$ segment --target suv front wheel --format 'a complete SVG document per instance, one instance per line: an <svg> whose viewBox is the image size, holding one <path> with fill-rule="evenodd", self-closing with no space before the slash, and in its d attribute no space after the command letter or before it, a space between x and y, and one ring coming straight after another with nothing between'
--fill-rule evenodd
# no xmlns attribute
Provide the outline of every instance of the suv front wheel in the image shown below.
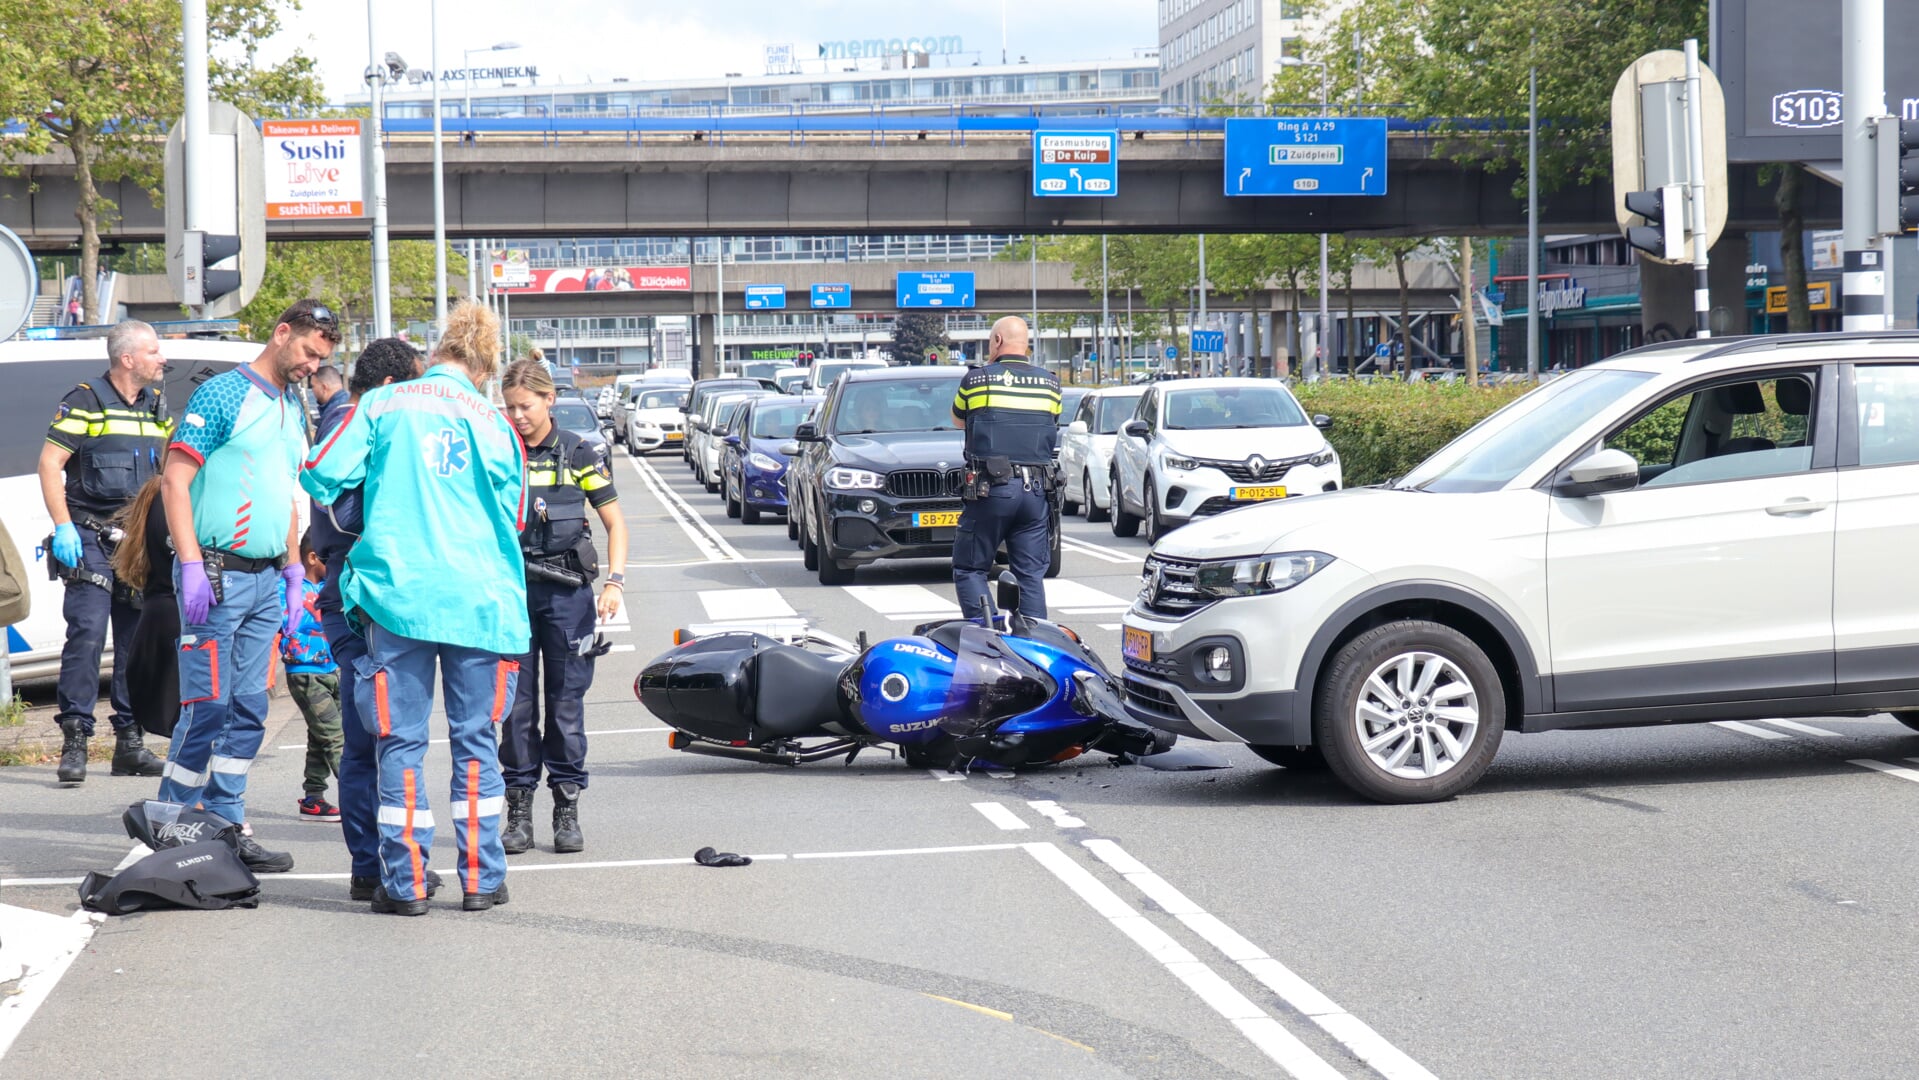
<svg viewBox="0 0 1919 1080"><path fill-rule="evenodd" d="M1503 733L1506 713L1504 691L1494 666L1476 643L1450 626L1421 620L1391 622L1359 635L1339 651L1316 692L1313 721L1314 738L1338 779L1361 795L1383 803L1413 803L1445 800L1473 785L1490 765Z"/></svg>

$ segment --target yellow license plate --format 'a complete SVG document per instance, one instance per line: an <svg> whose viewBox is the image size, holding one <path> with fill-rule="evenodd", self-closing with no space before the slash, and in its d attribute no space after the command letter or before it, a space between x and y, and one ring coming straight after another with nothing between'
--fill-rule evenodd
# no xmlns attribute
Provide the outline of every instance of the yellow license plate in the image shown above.
<svg viewBox="0 0 1919 1080"><path fill-rule="evenodd" d="M1235 501L1261 501L1275 499L1281 499L1287 497L1287 489L1283 486L1243 486L1231 488L1231 498Z"/></svg>
<svg viewBox="0 0 1919 1080"><path fill-rule="evenodd" d="M948 527L957 526L960 518L960 512L922 512L914 513L912 519L914 527Z"/></svg>
<svg viewBox="0 0 1919 1080"><path fill-rule="evenodd" d="M1151 663L1153 659L1153 646L1151 632L1131 627L1123 627L1122 652L1124 657L1143 663Z"/></svg>
<svg viewBox="0 0 1919 1080"><path fill-rule="evenodd" d="M668 432L663 434L666 442L682 441L684 436L683 432Z"/></svg>

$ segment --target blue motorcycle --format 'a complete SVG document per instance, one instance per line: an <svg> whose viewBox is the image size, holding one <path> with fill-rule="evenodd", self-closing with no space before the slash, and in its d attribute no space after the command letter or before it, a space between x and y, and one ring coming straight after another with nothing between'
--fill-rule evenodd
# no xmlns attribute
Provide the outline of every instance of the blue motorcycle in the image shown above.
<svg viewBox="0 0 1919 1080"><path fill-rule="evenodd" d="M1067 626L1018 616L1018 587L1007 574L998 584L1000 615L991 627L963 619L923 624L909 636L853 644L797 622L757 629L707 628L681 636L681 644L648 663L634 686L643 706L674 729L668 745L690 753L791 766L840 756L850 762L867 747L893 747L915 767L1019 769L1066 761L1092 750L1167 768L1221 767L1212 761L1171 753L1175 737L1130 719L1103 662Z"/></svg>

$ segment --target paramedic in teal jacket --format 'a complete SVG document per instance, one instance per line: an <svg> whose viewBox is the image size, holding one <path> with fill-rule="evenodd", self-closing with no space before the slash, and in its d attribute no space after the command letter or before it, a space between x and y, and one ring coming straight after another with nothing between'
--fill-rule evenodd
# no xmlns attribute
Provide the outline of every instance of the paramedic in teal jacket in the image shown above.
<svg viewBox="0 0 1919 1080"><path fill-rule="evenodd" d="M454 774L446 814L458 840L464 909L477 912L508 901L500 824L504 792L493 729L515 697L517 666L509 659L527 651L530 633L519 537L524 517L524 456L519 437L480 389L499 371L499 322L485 307L468 303L455 308L423 378L370 390L307 461L301 484L323 506L350 487L364 485L364 530L346 558L341 586L343 609L364 631L367 654L355 661L354 692L359 717L377 739L380 877L372 902L375 912L414 915L427 911L427 875L435 829L423 768L436 667L445 689Z"/></svg>

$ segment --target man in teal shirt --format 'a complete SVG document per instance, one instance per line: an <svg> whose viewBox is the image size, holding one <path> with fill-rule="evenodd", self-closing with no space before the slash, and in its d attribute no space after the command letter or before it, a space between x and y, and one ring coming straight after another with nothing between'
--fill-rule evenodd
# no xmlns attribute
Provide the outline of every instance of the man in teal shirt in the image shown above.
<svg viewBox="0 0 1919 1080"><path fill-rule="evenodd" d="M375 913L423 915L428 907L427 871L436 824L423 777L436 673L444 685L453 771L448 811L458 841L464 910L481 911L508 900L500 822L505 800L494 728L515 696L518 656L528 650L530 630L519 536L524 518L524 453L517 433L479 390L498 372L499 322L485 307L468 302L454 309L424 377L371 389L309 459L299 481L318 503L329 505L345 490L364 485L364 529L347 556L341 582L343 610L363 630L367 653L355 661L353 692L360 720L376 735L380 883L371 900Z"/></svg>
<svg viewBox="0 0 1919 1080"><path fill-rule="evenodd" d="M296 476L307 446L305 408L292 387L329 358L340 336L333 312L317 300L300 300L279 316L268 345L253 362L215 377L195 390L170 445L162 482L162 499L176 556L175 575L182 633L178 655L182 707L160 783L159 800L190 806L201 801L207 810L245 827L245 778L263 740L269 668L275 636L299 609L303 571L289 553L297 550ZM240 856L254 872L286 872L293 866L291 854L262 850L248 829L240 841Z"/></svg>

